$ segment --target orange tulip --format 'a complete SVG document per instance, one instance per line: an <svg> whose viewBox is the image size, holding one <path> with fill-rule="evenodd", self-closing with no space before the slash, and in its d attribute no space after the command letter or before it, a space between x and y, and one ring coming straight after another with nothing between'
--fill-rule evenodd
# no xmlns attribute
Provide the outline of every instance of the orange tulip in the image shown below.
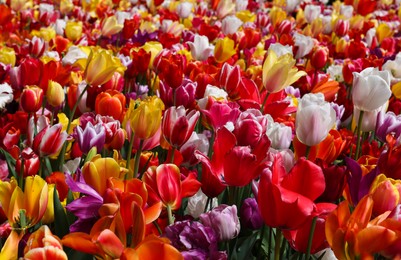
<svg viewBox="0 0 401 260"><path fill-rule="evenodd" d="M116 90L108 90L105 92L103 92L98 95L97 95L95 103L95 109L96 113L102 115L106 116L110 116L118 120L122 119L123 112L125 107L125 96L120 92Z"/></svg>

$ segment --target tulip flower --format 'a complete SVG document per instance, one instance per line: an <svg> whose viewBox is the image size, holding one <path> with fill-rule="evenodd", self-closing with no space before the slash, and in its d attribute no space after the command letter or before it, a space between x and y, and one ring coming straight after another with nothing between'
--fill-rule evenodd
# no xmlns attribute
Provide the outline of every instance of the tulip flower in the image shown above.
<svg viewBox="0 0 401 260"><path fill-rule="evenodd" d="M97 123L94 127L91 122L88 122L83 130L81 126L78 126L75 128L77 140L78 143L81 151L86 154L94 147L96 147L98 152L102 150L105 143L106 134L105 133L105 129L101 123Z"/></svg>
<svg viewBox="0 0 401 260"><path fill-rule="evenodd" d="M89 57L87 61L85 72L85 79L87 83L93 86L97 86L101 85L105 83L111 79L115 72L123 73L126 68L122 65L120 61L117 57L113 57L111 53L107 50L101 49L95 49L93 48Z"/></svg>
<svg viewBox="0 0 401 260"><path fill-rule="evenodd" d="M157 70L159 74L160 79L170 87L176 89L182 84L183 80L184 73L186 66L186 57L183 55L175 53L168 51L163 51L158 54L153 63Z"/></svg>
<svg viewBox="0 0 401 260"><path fill-rule="evenodd" d="M296 117L296 134L298 139L304 144L309 146L313 146L318 144L326 138L330 130L335 126L336 120L336 115L334 110L329 103L325 102L323 94L320 93L316 94L306 94L301 100L298 106Z"/></svg>
<svg viewBox="0 0 401 260"><path fill-rule="evenodd" d="M101 34L106 37L110 37L115 34L120 32L123 28L124 27L123 24L119 24L116 17L114 16L109 16L104 19L101 25Z"/></svg>
<svg viewBox="0 0 401 260"><path fill-rule="evenodd" d="M9 222L13 227L25 229L29 228L37 224L42 218L46 212L48 201L48 185L40 176L36 175L37 176L30 176L25 179L25 187L23 192L17 184L17 181L13 178L8 182L0 181L0 202Z"/></svg>
<svg viewBox="0 0 401 260"><path fill-rule="evenodd" d="M295 32L293 37L294 39L294 46L298 47L295 57L296 59L301 58L309 54L312 50L314 46L314 42L312 37L308 36Z"/></svg>
<svg viewBox="0 0 401 260"><path fill-rule="evenodd" d="M105 116L110 116L114 118L115 119L120 120L123 114L123 112L125 108L125 96L120 92L116 90L108 90L105 92L103 92L98 95L97 95L95 103L95 112L98 114Z"/></svg>
<svg viewBox="0 0 401 260"><path fill-rule="evenodd" d="M401 182L400 180L395 180L391 178L387 178L384 174L381 174L376 177L371 186L369 193L374 201L373 210L373 215L376 216L380 215L388 211L393 211L400 202Z"/></svg>
<svg viewBox="0 0 401 260"><path fill-rule="evenodd" d="M292 56L292 54L286 54L279 57L274 51L273 49L269 49L267 57L263 64L263 85L268 93L275 93L280 91L286 87L289 86L307 73L303 71L298 71L298 69L294 68L295 60Z"/></svg>
<svg viewBox="0 0 401 260"><path fill-rule="evenodd" d="M8 64L12 66L15 66L16 59L15 52L13 48L8 48L10 47L3 46L0 50L0 62L4 64Z"/></svg>
<svg viewBox="0 0 401 260"><path fill-rule="evenodd" d="M209 41L207 37L199 35L195 35L194 42L188 42L188 44L191 50L192 57L196 60L203 61L207 59L208 57L212 55L213 51L213 47L209 45Z"/></svg>
<svg viewBox="0 0 401 260"><path fill-rule="evenodd" d="M223 34L227 35L231 35L237 32L240 27L242 26L243 22L238 18L234 15L229 15L231 16L226 16L222 21L222 30Z"/></svg>
<svg viewBox="0 0 401 260"><path fill-rule="evenodd" d="M236 51L234 47L235 44L233 40L227 37L225 37L225 38L217 40L214 51L214 56L218 62L222 63L226 61L231 58L235 53L236 55Z"/></svg>
<svg viewBox="0 0 401 260"><path fill-rule="evenodd" d="M22 93L21 92L20 100L20 104L23 110L28 113L32 113L36 112L41 108L44 94L42 89L36 86L26 86Z"/></svg>
<svg viewBox="0 0 401 260"><path fill-rule="evenodd" d="M240 212L240 217L242 225L242 226L255 230L260 229L263 225L264 224L263 219L259 210L257 202L255 198L250 197L250 198L245 199L241 207Z"/></svg>
<svg viewBox="0 0 401 260"><path fill-rule="evenodd" d="M139 105L134 109L135 102L131 101L130 105L126 114L126 119L130 121L131 128L136 138L143 140L151 138L156 133L159 128L161 124L162 116L162 110L164 110L164 105L160 98L153 96L141 101L139 101Z"/></svg>
<svg viewBox="0 0 401 260"><path fill-rule="evenodd" d="M67 38L71 41L75 41L81 38L83 29L82 25L83 26L81 21L76 22L74 21L67 21L65 28L65 34Z"/></svg>
<svg viewBox="0 0 401 260"><path fill-rule="evenodd" d="M27 245L24 249L24 259L34 260L35 259L57 259L64 260L62 259L68 260L66 253L64 252L62 244L59 238L53 235L48 226L44 225L36 231L30 235L26 244Z"/></svg>
<svg viewBox="0 0 401 260"><path fill-rule="evenodd" d="M4 108L5 108L6 104L12 102L13 98L13 91L10 85L6 83L2 83L4 84L0 84L1 91L0 92L0 110Z"/></svg>
<svg viewBox="0 0 401 260"><path fill-rule="evenodd" d="M388 100L391 95L390 84L390 73L387 71L380 71L375 68L369 67L360 72L353 72L353 78L354 76L352 91L352 97L354 106L361 111L372 111L377 109L385 104Z"/></svg>
<svg viewBox="0 0 401 260"><path fill-rule="evenodd" d="M48 84L48 87L46 93L46 99L49 104L54 107L56 107L60 106L64 102L65 96L64 90L62 86L57 82L50 80Z"/></svg>
<svg viewBox="0 0 401 260"><path fill-rule="evenodd" d="M178 149L190 138L195 127L198 119L200 115L199 111L193 110L186 115L185 107L181 106L177 107L173 106L166 110L162 122L162 129L163 135L169 144Z"/></svg>
<svg viewBox="0 0 401 260"><path fill-rule="evenodd" d="M314 202L323 192L325 188L325 182L323 173L320 167L309 161L303 158L299 159L287 175L285 171L281 156L277 154L273 163L271 171L263 172L260 179L258 195L258 201L259 209L266 225L282 229L296 229L302 226L316 211L316 206Z"/></svg>
<svg viewBox="0 0 401 260"><path fill-rule="evenodd" d="M230 206L222 204L215 208L210 211L211 212L201 214L200 219L201 223L206 226L213 228L213 229L218 237L218 242L227 241L232 239L238 235L240 231L240 223L237 214L237 209L236 205Z"/></svg>
<svg viewBox="0 0 401 260"><path fill-rule="evenodd" d="M392 112L388 112L386 113L382 111L380 111L377 116L377 120L376 124L375 135L380 141L385 142L386 142L386 137L388 134L392 134L396 140L401 134L401 115L396 115Z"/></svg>
<svg viewBox="0 0 401 260"><path fill-rule="evenodd" d="M176 165L172 164L163 164L156 167L154 166L150 167L144 174L144 182L150 186L159 196L164 205L169 207L173 210L179 209L180 205L181 207L182 198L191 196L195 194L199 189L201 184L196 180L195 174L190 174L185 180L181 181L181 174L179 169Z"/></svg>
<svg viewBox="0 0 401 260"><path fill-rule="evenodd" d="M371 220L373 206L374 204L372 197L368 195L362 198L351 214L347 200L340 203L337 209L327 216L325 229L327 241L334 252L336 257L340 259L371 258L375 254L383 251L391 246L396 241L398 236L395 230L391 230L385 223L389 212L378 216L377 218Z"/></svg>
<svg viewBox="0 0 401 260"><path fill-rule="evenodd" d="M52 126L48 125L41 130L33 139L32 148L35 152L37 154L41 156L52 156L58 153L61 149L63 145L67 138L68 134L64 131L62 131L62 125L59 123Z"/></svg>

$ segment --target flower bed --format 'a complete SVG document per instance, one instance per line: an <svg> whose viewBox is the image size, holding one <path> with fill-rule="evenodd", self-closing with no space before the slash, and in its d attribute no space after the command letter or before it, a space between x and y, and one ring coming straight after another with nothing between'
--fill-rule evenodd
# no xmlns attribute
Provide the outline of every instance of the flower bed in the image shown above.
<svg viewBox="0 0 401 260"><path fill-rule="evenodd" d="M40 1L9 0L0 4L0 259L227 259L360 259L401 257L401 115L401 9L399 0L365 0L325 1L275 0L271 2L246 0L178 1L148 0L76 0Z"/></svg>

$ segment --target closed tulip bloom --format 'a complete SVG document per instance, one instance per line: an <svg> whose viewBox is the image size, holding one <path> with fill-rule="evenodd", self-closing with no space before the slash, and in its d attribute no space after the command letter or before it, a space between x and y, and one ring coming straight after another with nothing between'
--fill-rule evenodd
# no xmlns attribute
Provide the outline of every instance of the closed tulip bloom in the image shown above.
<svg viewBox="0 0 401 260"><path fill-rule="evenodd" d="M371 195L374 202L373 207L373 214L377 216L388 211L394 210L401 200L400 191L401 193L401 180L396 180L387 177L383 174L381 174L376 177L371 186L369 194Z"/></svg>
<svg viewBox="0 0 401 260"><path fill-rule="evenodd" d="M296 130L296 134L299 140L304 144L308 146L313 146L318 144L326 138L330 130L335 126L336 122L336 114L334 110L329 103L324 100L324 96L321 92L317 94L307 94L303 96L299 103L296 115L296 120L295 124Z"/></svg>
<svg viewBox="0 0 401 260"><path fill-rule="evenodd" d="M71 41L75 41L81 38L83 29L82 26L82 22L80 21L77 22L73 21L69 21L66 23L65 30L65 34L67 38Z"/></svg>
<svg viewBox="0 0 401 260"><path fill-rule="evenodd" d="M200 219L201 223L206 226L213 228L213 229L218 237L218 241L226 241L232 239L238 235L240 231L240 224L239 219L237 215L237 209L236 205L230 206L223 204L215 208L211 211L207 213L201 214Z"/></svg>
<svg viewBox="0 0 401 260"><path fill-rule="evenodd" d="M384 111L380 111L377 116L377 120L376 124L375 135L380 141L385 142L386 142L386 138L387 134L392 134L397 139L401 134L401 115L397 115L392 112L389 112L385 113Z"/></svg>
<svg viewBox="0 0 401 260"><path fill-rule="evenodd" d="M274 51L273 49L269 49L267 57L263 64L263 72L262 77L263 81L263 85L269 93L275 93L280 91L286 87L289 86L307 73L303 71L298 71L298 69L294 67L296 61L295 60L292 55L288 53L279 57Z"/></svg>
<svg viewBox="0 0 401 260"><path fill-rule="evenodd" d="M0 62L6 65L8 65L15 66L16 60L16 56L15 52L13 48L10 48L5 46L0 49Z"/></svg>
<svg viewBox="0 0 401 260"><path fill-rule="evenodd" d="M123 73L126 68L122 65L121 61L117 57L113 57L109 51L102 49L93 49L88 59L87 64L85 71L85 79L87 83L93 86L98 86L103 84L110 80L113 76L115 72Z"/></svg>
<svg viewBox="0 0 401 260"><path fill-rule="evenodd" d="M110 116L117 120L119 120L122 118L123 112L125 108L126 100L124 94L116 90L108 90L108 91L100 93L96 98L95 105L95 112L98 114L105 116Z"/></svg>
<svg viewBox="0 0 401 260"><path fill-rule="evenodd" d="M291 127L287 126L282 123L273 122L269 122L268 127L266 133L269 138L271 142L271 146L272 148L281 150L283 149L287 149L290 147L292 139L292 131Z"/></svg>
<svg viewBox="0 0 401 260"><path fill-rule="evenodd" d="M101 34L106 37L109 37L119 32L123 29L124 25L123 24L119 24L116 17L113 15L114 16L110 16L104 19L101 28Z"/></svg>
<svg viewBox="0 0 401 260"><path fill-rule="evenodd" d="M193 4L190 2L189 2L184 1L179 3L176 9L177 14L181 17L179 18L188 18L192 12Z"/></svg>
<svg viewBox="0 0 401 260"><path fill-rule="evenodd" d="M225 38L217 40L214 50L214 54L216 61L222 63L226 61L231 58L234 54L236 54L235 46L235 42L231 39L227 37L225 37Z"/></svg>
<svg viewBox="0 0 401 260"><path fill-rule="evenodd" d="M66 132L62 130L63 127L61 122L50 127L49 124L43 129L34 137L33 141L32 148L38 155L43 156L52 156L56 154L60 151L62 146L66 140L68 135Z"/></svg>
<svg viewBox="0 0 401 260"><path fill-rule="evenodd" d="M379 71L377 68L369 67L360 72L353 72L353 78L352 97L354 105L356 108L362 111L372 111L377 109L383 105L387 102L391 95L390 84L391 77L389 71Z"/></svg>
<svg viewBox="0 0 401 260"><path fill-rule="evenodd" d="M242 205L240 212L241 222L243 226L256 230L262 227L264 223L263 219L259 210L257 202L255 198L248 198L246 199L245 199Z"/></svg>
<svg viewBox="0 0 401 260"><path fill-rule="evenodd" d="M127 113L127 117L130 121L131 128L135 135L135 137L143 140L147 139L155 135L161 124L162 116L162 110L164 109L164 105L160 98L153 96L140 102L134 110L135 102L131 100L131 103Z"/></svg>
<svg viewBox="0 0 401 260"><path fill-rule="evenodd" d="M213 55L213 48L214 47L209 44L209 39L205 36L200 35L196 34L194 40L194 42L188 42L188 44L191 50L192 57L197 60L202 61L207 60L209 56Z"/></svg>
<svg viewBox="0 0 401 260"><path fill-rule="evenodd" d="M243 23L241 20L234 15L233 15L225 17L222 21L222 32L226 35L228 35L236 33Z"/></svg>
<svg viewBox="0 0 401 260"><path fill-rule="evenodd" d="M44 94L42 89L36 86L26 86L22 93L21 92L20 100L20 104L23 110L28 113L34 113L38 111L41 108Z"/></svg>
<svg viewBox="0 0 401 260"><path fill-rule="evenodd" d="M83 130L80 125L75 128L76 130L77 140L80 148L83 153L87 154L90 150L91 148L96 146L98 153L102 150L105 143L106 134L105 133L105 129L101 123L97 123L94 127L91 122L88 122Z"/></svg>
<svg viewBox="0 0 401 260"><path fill-rule="evenodd" d="M177 107L173 106L166 110L162 123L162 127L163 135L169 144L176 148L181 147L191 136L200 115L199 111L193 110L187 114L185 108L182 106Z"/></svg>
<svg viewBox="0 0 401 260"><path fill-rule="evenodd" d="M65 99L65 95L63 87L57 82L50 80L48 84L48 87L46 93L46 97L47 101L51 106L56 107L61 106Z"/></svg>

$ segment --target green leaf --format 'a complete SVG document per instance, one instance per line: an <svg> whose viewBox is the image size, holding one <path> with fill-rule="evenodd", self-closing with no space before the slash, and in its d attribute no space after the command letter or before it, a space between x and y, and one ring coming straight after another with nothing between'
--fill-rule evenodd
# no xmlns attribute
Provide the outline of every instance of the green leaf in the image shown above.
<svg viewBox="0 0 401 260"><path fill-rule="evenodd" d="M65 235L69 233L69 224L67 218L66 213L59 199L59 197L57 192L55 189L53 197L55 225L55 233L58 237L63 238Z"/></svg>
<svg viewBox="0 0 401 260"><path fill-rule="evenodd" d="M259 232L255 232L248 236L239 238L235 246L234 250L232 250L232 254L230 258L231 259L253 259L256 257L253 257L252 252L254 246L258 238Z"/></svg>

